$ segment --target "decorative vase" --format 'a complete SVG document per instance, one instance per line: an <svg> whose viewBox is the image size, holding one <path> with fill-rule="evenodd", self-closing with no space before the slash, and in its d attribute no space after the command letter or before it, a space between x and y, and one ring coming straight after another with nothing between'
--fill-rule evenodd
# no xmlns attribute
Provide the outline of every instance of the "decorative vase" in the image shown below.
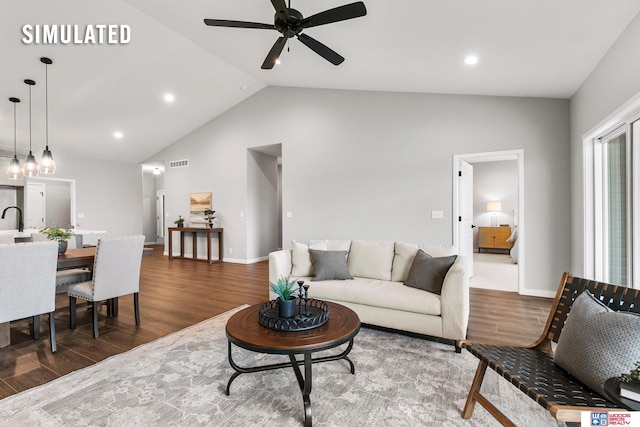
<svg viewBox="0 0 640 427"><path fill-rule="evenodd" d="M178 224L177 225L178 228L183 228L184 226L184 224L182 223L180 223Z"/></svg>
<svg viewBox="0 0 640 427"><path fill-rule="evenodd" d="M68 246L68 242L66 241L58 241L58 253L61 254L66 252Z"/></svg>
<svg viewBox="0 0 640 427"><path fill-rule="evenodd" d="M280 318L291 318L295 316L296 308L296 303L297 299L295 297L291 297L289 300L285 301L278 298L278 310Z"/></svg>
<svg viewBox="0 0 640 427"><path fill-rule="evenodd" d="M211 222L208 223L209 228L213 228L213 223Z"/></svg>

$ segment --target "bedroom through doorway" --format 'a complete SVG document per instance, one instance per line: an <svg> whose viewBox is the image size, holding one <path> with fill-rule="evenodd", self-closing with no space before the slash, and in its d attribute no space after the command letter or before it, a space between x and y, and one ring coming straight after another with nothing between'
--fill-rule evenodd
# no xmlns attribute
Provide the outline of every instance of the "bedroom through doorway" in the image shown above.
<svg viewBox="0 0 640 427"><path fill-rule="evenodd" d="M519 292L523 289L522 222L522 149L513 151L480 153L456 156L454 160L454 167L458 170L471 167L471 182L458 181L455 212L457 225L454 229L455 239L459 247L466 245L465 257L470 251L472 260L471 273L469 280L470 287L511 292ZM462 219L462 214L457 213L466 205L472 205L471 224L471 233L465 233L464 227L470 227ZM455 176L460 174L454 170Z"/></svg>

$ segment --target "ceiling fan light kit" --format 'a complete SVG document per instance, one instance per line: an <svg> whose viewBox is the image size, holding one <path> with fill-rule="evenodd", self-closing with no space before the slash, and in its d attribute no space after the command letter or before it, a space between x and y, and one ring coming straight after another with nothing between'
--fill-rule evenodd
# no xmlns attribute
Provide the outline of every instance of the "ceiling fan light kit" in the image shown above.
<svg viewBox="0 0 640 427"><path fill-rule="evenodd" d="M344 62L344 57L312 37L302 33L304 29L365 16L366 8L363 2L357 2L337 7L318 13L306 18L298 11L291 8L291 2L286 6L285 0L270 0L275 10L274 24L269 24L230 20L210 19L204 19L204 23L209 26L257 29L268 29L275 30L282 34L276 41L267 55L261 67L263 69L272 69L276 63L288 39L295 37L306 46L331 63L336 66Z"/></svg>

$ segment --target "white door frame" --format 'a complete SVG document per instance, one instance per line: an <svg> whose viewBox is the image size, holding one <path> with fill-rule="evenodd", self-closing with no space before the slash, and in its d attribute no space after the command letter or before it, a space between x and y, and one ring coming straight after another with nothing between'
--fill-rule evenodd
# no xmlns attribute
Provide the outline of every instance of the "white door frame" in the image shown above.
<svg viewBox="0 0 640 427"><path fill-rule="evenodd" d="M458 201L459 193L459 183L458 176L459 164L461 160L472 164L481 162L511 160L517 160L518 168L518 277L518 293L523 295L525 287L524 273L525 269L525 230L526 232L524 217L524 149L518 149L516 150L510 150L453 155L453 210L452 225L453 241L456 248L460 247L458 227L459 205Z"/></svg>
<svg viewBox="0 0 640 427"><path fill-rule="evenodd" d="M165 202L165 190L157 190L156 193L156 243L160 243L164 242L165 237L167 228L166 225Z"/></svg>
<svg viewBox="0 0 640 427"><path fill-rule="evenodd" d="M64 182L69 183L70 199L70 222L71 228L77 228L76 217L76 183L75 179L71 179L48 177L44 177L40 176L36 177L25 178L25 183L34 182L34 183L41 182L46 184L47 181L53 181ZM68 225L64 225L65 228Z"/></svg>

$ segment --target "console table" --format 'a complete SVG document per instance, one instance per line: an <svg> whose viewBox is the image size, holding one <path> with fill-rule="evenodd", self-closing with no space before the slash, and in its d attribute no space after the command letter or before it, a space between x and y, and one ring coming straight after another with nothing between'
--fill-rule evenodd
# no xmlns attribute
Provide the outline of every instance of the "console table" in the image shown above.
<svg viewBox="0 0 640 427"><path fill-rule="evenodd" d="M206 228L184 227L170 227L168 230L169 259L178 258L192 259L198 261L206 261L210 263L223 262L223 228ZM197 234L205 234L207 242L207 260L197 258ZM184 234L192 234L192 257L185 257L184 252ZM211 234L217 234L218 240L218 260L212 260L211 255ZM173 256L173 246L172 244L174 232L180 232L180 256Z"/></svg>

